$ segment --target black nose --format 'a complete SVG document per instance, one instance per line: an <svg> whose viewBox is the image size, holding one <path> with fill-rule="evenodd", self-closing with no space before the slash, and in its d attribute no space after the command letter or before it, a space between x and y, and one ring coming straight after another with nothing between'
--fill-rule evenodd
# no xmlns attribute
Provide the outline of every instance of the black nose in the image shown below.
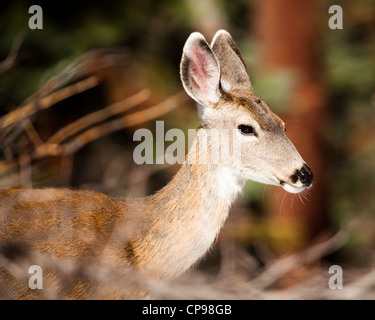
<svg viewBox="0 0 375 320"><path fill-rule="evenodd" d="M313 174L311 170L307 165L308 164L304 164L302 168L299 170L297 170L295 174L296 174L298 178L305 187L307 187L311 186L313 178Z"/></svg>

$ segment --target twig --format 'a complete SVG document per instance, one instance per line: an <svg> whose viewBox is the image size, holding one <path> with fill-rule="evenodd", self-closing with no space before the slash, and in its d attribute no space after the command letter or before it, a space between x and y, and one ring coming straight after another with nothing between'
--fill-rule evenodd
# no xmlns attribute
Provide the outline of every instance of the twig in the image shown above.
<svg viewBox="0 0 375 320"><path fill-rule="evenodd" d="M113 104L101 110L86 115L64 127L55 133L46 143L49 144L59 144L65 140L91 126L96 123L100 122L110 117L126 111L142 103L148 99L150 95L150 91L147 89L145 89L126 99L119 102Z"/></svg>
<svg viewBox="0 0 375 320"><path fill-rule="evenodd" d="M25 34L24 32L20 32L15 38L13 42L10 50L7 57L1 62L0 63L0 74L5 72L13 67L17 58L19 51L20 48L24 39L25 39Z"/></svg>
<svg viewBox="0 0 375 320"><path fill-rule="evenodd" d="M331 290L327 291L323 298L332 299L363 299L366 295L367 291L374 288L375 282L375 270L372 271L347 284L344 284L343 290ZM373 291L371 299L373 299L375 295Z"/></svg>
<svg viewBox="0 0 375 320"><path fill-rule="evenodd" d="M256 278L249 283L248 286L256 290L263 290L294 269L303 264L309 264L334 251L341 247L346 243L348 235L346 230L342 230L331 238L327 240L312 246L301 252L279 259L274 263L266 268L266 270Z"/></svg>
<svg viewBox="0 0 375 320"><path fill-rule="evenodd" d="M160 103L154 106L131 114L120 119L119 119L122 124L127 127L132 127L151 120L163 115L169 112L189 99L184 91L182 91Z"/></svg>
<svg viewBox="0 0 375 320"><path fill-rule="evenodd" d="M32 188L32 173L31 160L30 156L28 152L22 152L19 158L20 168L20 184L22 188Z"/></svg>
<svg viewBox="0 0 375 320"><path fill-rule="evenodd" d="M124 116L118 119L100 125L84 132L72 141L64 145L64 151L68 154L74 153L84 145L101 137L116 131L122 130L123 128L130 127L149 121L169 112L187 100L185 93L179 91L179 93L154 106L141 111L135 112L129 115Z"/></svg>
<svg viewBox="0 0 375 320"><path fill-rule="evenodd" d="M104 48L100 49L94 49L87 52L78 57L78 58L64 68L62 72L49 80L39 89L33 94L25 100L23 104L27 104L39 100L43 97L47 96L51 93L66 87L83 79L86 79L93 75L97 76L101 80L98 82L103 82L101 78L102 74L101 69L112 67L119 67L125 65L128 58L127 50L123 48Z"/></svg>
<svg viewBox="0 0 375 320"><path fill-rule="evenodd" d="M185 93L180 92L175 95L156 105L141 111L136 112L108 122L89 129L83 132L71 141L63 144L44 144L37 149L34 155L35 158L42 158L46 156L51 156L72 154L88 143L114 132L146 122L158 117L172 110L186 101L187 97Z"/></svg>
<svg viewBox="0 0 375 320"><path fill-rule="evenodd" d="M42 98L35 102L31 102L7 114L0 119L0 130L4 129L11 125L21 121L37 112L41 110L46 109L60 101L68 98L76 94L80 93L96 86L99 84L99 80L96 76L92 76L88 78L73 84L69 86L54 92L47 96Z"/></svg>
<svg viewBox="0 0 375 320"><path fill-rule="evenodd" d="M24 129L30 140L33 144L35 149L44 144L43 143L43 142L38 134L29 118L25 118L22 123Z"/></svg>

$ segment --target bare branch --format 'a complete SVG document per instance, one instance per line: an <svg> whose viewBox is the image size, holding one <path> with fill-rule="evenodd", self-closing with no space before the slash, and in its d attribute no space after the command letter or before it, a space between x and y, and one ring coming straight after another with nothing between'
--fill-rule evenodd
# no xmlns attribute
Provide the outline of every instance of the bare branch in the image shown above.
<svg viewBox="0 0 375 320"><path fill-rule="evenodd" d="M69 86L54 92L49 95L44 97L37 101L31 102L7 114L0 119L0 129L3 130L9 126L21 121L39 111L46 109L60 101L87 90L96 86L99 84L99 80L96 76L92 76L88 78L73 84Z"/></svg>
<svg viewBox="0 0 375 320"><path fill-rule="evenodd" d="M17 58L19 51L20 48L25 38L25 33L23 32L19 32L21 33L18 33L13 42L10 50L7 57L1 62L0 63L0 74L5 72L13 67Z"/></svg>
<svg viewBox="0 0 375 320"><path fill-rule="evenodd" d="M44 144L29 118L25 118L23 121L22 125L30 140L33 144L35 149Z"/></svg>
<svg viewBox="0 0 375 320"><path fill-rule="evenodd" d="M113 104L103 109L89 114L75 121L64 127L55 133L46 143L49 144L58 144L89 127L96 123L100 122L108 118L118 114L126 111L142 103L148 99L150 95L150 91L147 89L145 89L126 99L119 102Z"/></svg>
<svg viewBox="0 0 375 320"><path fill-rule="evenodd" d="M113 132L121 130L127 127L131 127L154 119L169 112L187 100L187 95L183 92L179 92L179 93L156 105L140 111L122 117L95 127L84 132L72 141L64 145L64 151L68 154L74 153L83 146L88 143Z"/></svg>
<svg viewBox="0 0 375 320"><path fill-rule="evenodd" d="M328 254L335 251L341 247L346 243L348 235L346 230L342 230L335 235L335 236L317 244L311 246L304 251L283 258L277 259L274 263L267 267L265 271L260 275L249 283L249 287L260 289L266 288L290 272L303 264L310 264Z"/></svg>
<svg viewBox="0 0 375 320"><path fill-rule="evenodd" d="M131 127L149 121L169 112L186 101L187 101L187 97L185 93L181 91L175 95L156 105L148 108L122 117L99 125L83 132L76 137L72 141L62 144L54 143L41 145L36 151L34 155L35 158L44 158L42 157L53 155L53 156L71 154L78 150L88 143L114 132L121 130L127 127ZM80 128L81 124L79 124Z"/></svg>

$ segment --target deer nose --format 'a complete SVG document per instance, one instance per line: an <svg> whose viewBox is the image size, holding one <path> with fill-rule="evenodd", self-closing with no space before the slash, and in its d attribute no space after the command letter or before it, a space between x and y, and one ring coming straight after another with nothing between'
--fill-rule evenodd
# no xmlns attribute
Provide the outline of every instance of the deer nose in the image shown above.
<svg viewBox="0 0 375 320"><path fill-rule="evenodd" d="M308 166L307 164L304 164L302 168L299 170L297 170L294 176L296 175L305 188L311 186L313 178L313 174L311 170Z"/></svg>

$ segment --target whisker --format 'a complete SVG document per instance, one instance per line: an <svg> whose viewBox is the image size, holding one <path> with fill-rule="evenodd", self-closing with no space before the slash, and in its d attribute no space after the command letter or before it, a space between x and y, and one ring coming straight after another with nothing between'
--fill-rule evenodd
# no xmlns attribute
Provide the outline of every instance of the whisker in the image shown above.
<svg viewBox="0 0 375 320"><path fill-rule="evenodd" d="M305 202L303 200L303 195L299 194L298 194L297 195L299 199L302 203L305 207Z"/></svg>
<svg viewBox="0 0 375 320"><path fill-rule="evenodd" d="M281 210L283 206L285 199L288 194L288 193L284 191L283 194L283 195L279 208L279 217L282 217L281 212ZM281 194L280 195L281 197Z"/></svg>
<svg viewBox="0 0 375 320"><path fill-rule="evenodd" d="M265 201L264 197L267 186L268 185L264 185L262 196L262 201L264 202Z"/></svg>
<svg viewBox="0 0 375 320"><path fill-rule="evenodd" d="M292 200L291 205L292 209L295 209L297 208L297 205L294 203L295 199L300 195L298 194L293 194L292 196ZM291 211L293 212L293 218L296 219L295 210ZM294 204L294 208L293 207Z"/></svg>

